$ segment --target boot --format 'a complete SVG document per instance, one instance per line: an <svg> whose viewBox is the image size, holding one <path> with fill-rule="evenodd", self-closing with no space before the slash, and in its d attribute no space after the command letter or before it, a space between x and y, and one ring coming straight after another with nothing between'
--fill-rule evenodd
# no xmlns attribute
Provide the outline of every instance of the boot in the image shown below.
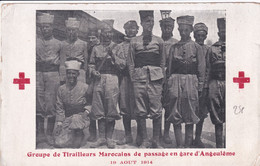
<svg viewBox="0 0 260 166"><path fill-rule="evenodd" d="M160 137L161 129L162 117L160 116L159 118L153 119L153 148L163 148L160 144Z"/></svg>
<svg viewBox="0 0 260 166"><path fill-rule="evenodd" d="M175 136L177 147L178 148L183 148L182 132L181 130L183 130L181 128L181 124L177 124L179 125L174 125L174 130Z"/></svg>
<svg viewBox="0 0 260 166"><path fill-rule="evenodd" d="M193 137L193 124L186 124L185 127L185 148L191 148L192 147Z"/></svg>
<svg viewBox="0 0 260 166"><path fill-rule="evenodd" d="M216 143L216 148L224 148L223 145L223 124L217 124L216 126L215 124L215 129Z"/></svg>
<svg viewBox="0 0 260 166"><path fill-rule="evenodd" d="M172 144L172 141L169 135L169 132L171 123L166 121L165 120L164 131L163 142L167 144Z"/></svg>
<svg viewBox="0 0 260 166"><path fill-rule="evenodd" d="M204 120L205 119L201 119L196 125L196 130L195 135L194 146L198 148L205 148L205 146L203 142L201 140L201 136Z"/></svg>
<svg viewBox="0 0 260 166"><path fill-rule="evenodd" d="M143 130L141 128L140 119L137 119L137 131L136 142L137 146L140 146L141 145L143 141L142 134L141 130Z"/></svg>
<svg viewBox="0 0 260 166"><path fill-rule="evenodd" d="M87 139L87 141L92 142L96 141L97 137L97 136L96 121L94 120L90 120L89 131L90 135Z"/></svg>
<svg viewBox="0 0 260 166"><path fill-rule="evenodd" d="M107 145L108 148L113 149L115 148L115 143L113 139L112 138L114 130L115 124L115 120L111 120L113 121L107 121L106 130Z"/></svg>
<svg viewBox="0 0 260 166"><path fill-rule="evenodd" d="M75 137L72 144L72 148L80 148L81 146L82 141L84 136L83 130L79 129L75 129L77 130L74 130L74 135Z"/></svg>
<svg viewBox="0 0 260 166"><path fill-rule="evenodd" d="M133 138L131 132L131 118L127 117L128 116L123 116L123 123L125 131L125 138L122 140L120 142L120 140L116 143L119 145L129 144L133 142Z"/></svg>
<svg viewBox="0 0 260 166"><path fill-rule="evenodd" d="M145 149L143 148L149 148L151 147L151 143L150 143L147 135L146 120L147 119L140 119L140 128L143 140L143 141L139 148Z"/></svg>
<svg viewBox="0 0 260 166"><path fill-rule="evenodd" d="M102 119L98 120L98 126L99 136L98 140L91 145L89 146L92 148L96 148L103 145L106 145L106 132L105 134L106 130L106 121L105 119Z"/></svg>

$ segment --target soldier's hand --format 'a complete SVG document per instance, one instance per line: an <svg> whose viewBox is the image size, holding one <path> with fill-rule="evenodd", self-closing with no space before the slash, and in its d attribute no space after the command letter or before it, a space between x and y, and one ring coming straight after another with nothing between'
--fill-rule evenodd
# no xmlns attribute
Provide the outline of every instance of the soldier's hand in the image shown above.
<svg viewBox="0 0 260 166"><path fill-rule="evenodd" d="M101 77L100 73L97 71L93 71L93 76L98 79Z"/></svg>
<svg viewBox="0 0 260 166"><path fill-rule="evenodd" d="M110 55L112 59L113 59L114 61L115 57L110 47L109 46L108 51L109 57Z"/></svg>
<svg viewBox="0 0 260 166"><path fill-rule="evenodd" d="M57 136L61 134L60 133L62 129L62 123L60 122L58 122L54 133L56 137Z"/></svg>
<svg viewBox="0 0 260 166"><path fill-rule="evenodd" d="M198 95L200 99L202 96L202 91L198 91Z"/></svg>

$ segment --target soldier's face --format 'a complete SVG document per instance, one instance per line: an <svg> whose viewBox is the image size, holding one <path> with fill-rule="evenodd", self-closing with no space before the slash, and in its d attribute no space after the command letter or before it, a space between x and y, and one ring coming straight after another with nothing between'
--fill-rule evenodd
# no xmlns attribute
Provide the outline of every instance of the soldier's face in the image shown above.
<svg viewBox="0 0 260 166"><path fill-rule="evenodd" d="M66 30L68 39L71 41L75 41L77 39L78 35L78 33L79 29L77 28L67 28Z"/></svg>
<svg viewBox="0 0 260 166"><path fill-rule="evenodd" d="M142 26L144 31L147 31L152 32L154 24L154 18L149 16L145 18L144 18L141 23Z"/></svg>
<svg viewBox="0 0 260 166"><path fill-rule="evenodd" d="M207 33L204 31L196 31L195 33L194 31L194 35L195 41L199 44L204 44L204 42L207 37Z"/></svg>
<svg viewBox="0 0 260 166"><path fill-rule="evenodd" d="M104 29L102 32L103 41L111 41L113 38L113 33L111 29Z"/></svg>
<svg viewBox="0 0 260 166"><path fill-rule="evenodd" d="M185 40L189 38L190 37L190 33L193 31L193 27L190 25L184 24L180 24L178 29L181 37L181 39Z"/></svg>
<svg viewBox="0 0 260 166"><path fill-rule="evenodd" d="M79 71L70 69L68 70L66 70L66 74L68 83L72 85L76 83L77 79L77 78L79 75Z"/></svg>
<svg viewBox="0 0 260 166"><path fill-rule="evenodd" d="M53 28L52 24L44 23L45 24L41 24L41 31L44 38L47 38L52 36Z"/></svg>
<svg viewBox="0 0 260 166"><path fill-rule="evenodd" d="M138 32L138 28L136 27L131 27L125 30L126 34L126 36L132 38L130 37L135 37Z"/></svg>
<svg viewBox="0 0 260 166"><path fill-rule="evenodd" d="M172 32L174 28L174 26L170 25L163 25L161 28L162 33L164 34L168 34L172 33Z"/></svg>
<svg viewBox="0 0 260 166"><path fill-rule="evenodd" d="M98 38L96 36L92 35L88 37L88 39L90 46L93 46L97 44L98 40Z"/></svg>
<svg viewBox="0 0 260 166"><path fill-rule="evenodd" d="M226 32L225 31L222 31L218 32L218 35L221 41L225 42L226 40Z"/></svg>

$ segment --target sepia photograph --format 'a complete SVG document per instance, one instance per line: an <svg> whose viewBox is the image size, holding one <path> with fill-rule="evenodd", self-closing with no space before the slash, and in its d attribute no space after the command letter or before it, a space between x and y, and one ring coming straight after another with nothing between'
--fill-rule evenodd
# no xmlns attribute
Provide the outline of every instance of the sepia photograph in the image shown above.
<svg viewBox="0 0 260 166"><path fill-rule="evenodd" d="M36 149L76 148L126 149L169 148L173 149L192 148L226 148L226 142L226 68L226 10L147 10L127 10L123 11L107 10L36 10L36 116L35 120L36 132Z"/></svg>

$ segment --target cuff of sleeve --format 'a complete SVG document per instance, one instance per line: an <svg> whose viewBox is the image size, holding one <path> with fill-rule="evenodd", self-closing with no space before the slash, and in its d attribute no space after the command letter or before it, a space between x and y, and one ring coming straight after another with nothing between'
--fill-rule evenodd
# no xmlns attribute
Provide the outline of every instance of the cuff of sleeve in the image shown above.
<svg viewBox="0 0 260 166"><path fill-rule="evenodd" d="M56 122L61 122L62 123L64 121L65 117L57 116L56 117Z"/></svg>
<svg viewBox="0 0 260 166"><path fill-rule="evenodd" d="M84 107L84 110L90 113L91 111L91 107L92 106L88 105Z"/></svg>
<svg viewBox="0 0 260 166"><path fill-rule="evenodd" d="M203 89L203 83L199 83L198 86L198 90L200 93Z"/></svg>

